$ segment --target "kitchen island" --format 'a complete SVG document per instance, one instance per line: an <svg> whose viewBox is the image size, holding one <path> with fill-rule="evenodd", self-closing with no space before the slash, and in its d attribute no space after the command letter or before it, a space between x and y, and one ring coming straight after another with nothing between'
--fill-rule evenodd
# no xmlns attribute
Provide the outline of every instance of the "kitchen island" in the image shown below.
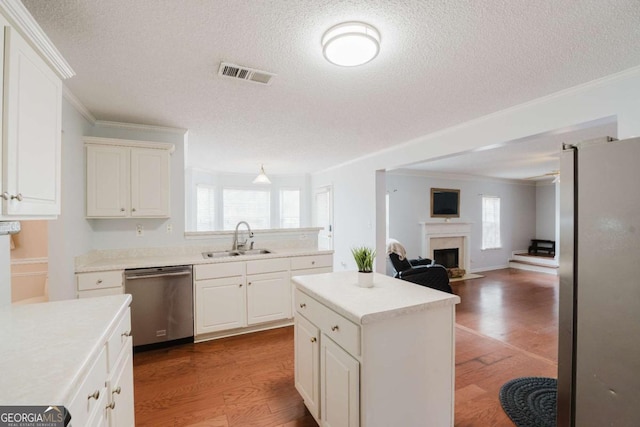
<svg viewBox="0 0 640 427"><path fill-rule="evenodd" d="M455 305L461 301L458 296L442 292L375 273L373 288L362 288L357 285L357 272L338 272L292 278L295 288L295 385L313 416L320 424L371 427L395 425L412 426L453 426L454 402L454 387Z"/></svg>
<svg viewBox="0 0 640 427"><path fill-rule="evenodd" d="M101 425L105 422L118 426L134 426L132 356L129 307L131 300L130 294L78 300L70 300L0 308L0 339L3 344L0 350L0 363L2 367L2 387L0 391L0 405L64 405L71 414L73 426Z"/></svg>

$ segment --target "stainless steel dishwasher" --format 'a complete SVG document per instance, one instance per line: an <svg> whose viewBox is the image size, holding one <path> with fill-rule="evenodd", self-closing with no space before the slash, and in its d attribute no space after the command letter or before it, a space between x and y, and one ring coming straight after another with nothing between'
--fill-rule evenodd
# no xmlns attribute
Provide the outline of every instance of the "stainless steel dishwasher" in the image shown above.
<svg viewBox="0 0 640 427"><path fill-rule="evenodd" d="M163 267L125 270L125 292L132 295L131 314L133 345L137 347L152 344L164 343L171 341L192 338L194 334L192 266L175 266L171 267Z"/></svg>

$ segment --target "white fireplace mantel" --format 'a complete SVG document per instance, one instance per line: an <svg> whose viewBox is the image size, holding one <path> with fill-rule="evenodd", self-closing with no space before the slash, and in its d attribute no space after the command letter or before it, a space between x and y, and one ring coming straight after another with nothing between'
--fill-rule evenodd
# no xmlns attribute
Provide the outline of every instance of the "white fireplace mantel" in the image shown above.
<svg viewBox="0 0 640 427"><path fill-rule="evenodd" d="M468 272L470 272L471 257L470 256L470 240L472 223L462 222L420 222L421 227L422 253L422 257L433 259L433 255L431 239L440 238L462 238L463 244L462 250L463 258L462 267Z"/></svg>

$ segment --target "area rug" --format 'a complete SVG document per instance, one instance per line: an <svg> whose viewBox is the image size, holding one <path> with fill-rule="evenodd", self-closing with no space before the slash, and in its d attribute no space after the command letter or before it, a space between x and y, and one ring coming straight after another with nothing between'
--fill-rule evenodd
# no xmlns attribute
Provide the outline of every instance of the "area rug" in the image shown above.
<svg viewBox="0 0 640 427"><path fill-rule="evenodd" d="M552 378L538 377L523 377L511 380L502 386L499 393L499 398L504 411L514 423L518 427L556 427L557 391L557 380Z"/></svg>
<svg viewBox="0 0 640 427"><path fill-rule="evenodd" d="M482 278L485 276L481 275L472 273L468 273L464 276L459 278L454 278L450 279L450 282L455 282L464 280L468 280L478 278Z"/></svg>

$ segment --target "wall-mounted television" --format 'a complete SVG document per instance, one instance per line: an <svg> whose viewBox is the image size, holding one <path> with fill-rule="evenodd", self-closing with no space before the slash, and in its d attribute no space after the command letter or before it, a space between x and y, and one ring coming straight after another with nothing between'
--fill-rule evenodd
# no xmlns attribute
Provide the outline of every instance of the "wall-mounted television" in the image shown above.
<svg viewBox="0 0 640 427"><path fill-rule="evenodd" d="M431 188L431 217L440 218L460 218L460 190L454 189Z"/></svg>

